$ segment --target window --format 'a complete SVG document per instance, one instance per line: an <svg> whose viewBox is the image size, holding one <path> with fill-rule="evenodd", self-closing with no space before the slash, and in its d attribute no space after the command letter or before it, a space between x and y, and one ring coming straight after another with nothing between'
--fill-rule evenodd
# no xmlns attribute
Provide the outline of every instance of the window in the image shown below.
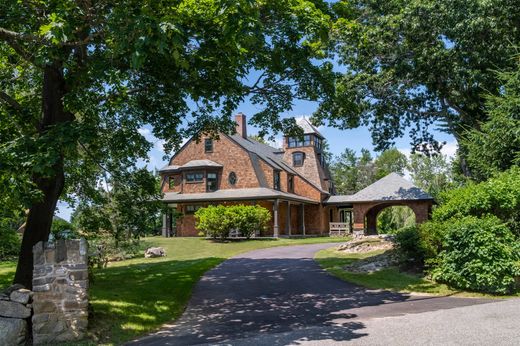
<svg viewBox="0 0 520 346"><path fill-rule="evenodd" d="M168 185L170 190L174 189L175 184L175 180L173 176L169 176L168 179Z"/></svg>
<svg viewBox="0 0 520 346"><path fill-rule="evenodd" d="M204 149L206 153L211 152L213 152L213 140L209 138L206 138L204 142Z"/></svg>
<svg viewBox="0 0 520 346"><path fill-rule="evenodd" d="M230 185L235 185L237 181L237 176L235 172L230 172L228 177L228 181Z"/></svg>
<svg viewBox="0 0 520 346"><path fill-rule="evenodd" d="M314 145L317 149L321 150L322 146L322 141L319 137L315 136L314 137Z"/></svg>
<svg viewBox="0 0 520 346"><path fill-rule="evenodd" d="M200 172L189 172L191 173L186 173L186 181L189 182L202 182L204 178L204 173Z"/></svg>
<svg viewBox="0 0 520 346"><path fill-rule="evenodd" d="M287 191L293 193L294 191L294 176L289 174L288 177L288 184Z"/></svg>
<svg viewBox="0 0 520 346"><path fill-rule="evenodd" d="M280 181L280 171L274 171L273 182L273 186L275 190L281 190Z"/></svg>
<svg viewBox="0 0 520 346"><path fill-rule="evenodd" d="M217 173L207 173L206 186L207 193L208 192L212 192L217 190L218 188L218 182Z"/></svg>
<svg viewBox="0 0 520 346"><path fill-rule="evenodd" d="M185 209L185 213L188 214L192 214L196 212L197 210L201 208L201 206L199 205L186 205Z"/></svg>
<svg viewBox="0 0 520 346"><path fill-rule="evenodd" d="M325 167L326 163L325 162L324 154L323 156L321 153L318 153L317 155L321 166L324 167Z"/></svg>
<svg viewBox="0 0 520 346"><path fill-rule="evenodd" d="M300 152L296 152L292 154L293 158L293 166L302 166L304 161L305 155L304 153Z"/></svg>
<svg viewBox="0 0 520 346"><path fill-rule="evenodd" d="M302 137L298 137L300 138L294 137L288 137L288 147L291 148L307 146L311 146L312 144L312 140L313 136L311 135L305 135Z"/></svg>

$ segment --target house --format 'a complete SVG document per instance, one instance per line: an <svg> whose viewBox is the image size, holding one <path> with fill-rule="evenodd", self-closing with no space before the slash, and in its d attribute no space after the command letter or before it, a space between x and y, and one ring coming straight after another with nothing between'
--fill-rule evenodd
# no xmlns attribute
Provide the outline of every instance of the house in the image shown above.
<svg viewBox="0 0 520 346"><path fill-rule="evenodd" d="M303 137L284 136L283 148L274 148L247 137L246 115L239 113L236 117L236 131L234 135L220 134L218 140L205 135L197 140L192 137L171 159L168 165L161 169L163 199L173 211L163 216L163 236L194 236L198 235L194 213L199 208L214 204L255 204L266 208L272 212L272 219L267 231L261 235L274 237L319 234L328 234L331 229L364 230L369 233L376 232L376 215L383 209L392 205L408 205L415 211L417 223L428 219L433 198L396 174L392 174L351 196L335 195L334 185L322 150L324 138L305 116L296 122L304 131ZM180 217L172 218L174 209Z"/></svg>

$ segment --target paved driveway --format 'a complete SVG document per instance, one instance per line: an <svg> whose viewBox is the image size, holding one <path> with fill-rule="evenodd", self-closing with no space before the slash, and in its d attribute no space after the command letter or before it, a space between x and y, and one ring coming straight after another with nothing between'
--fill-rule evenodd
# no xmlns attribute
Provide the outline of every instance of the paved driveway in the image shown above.
<svg viewBox="0 0 520 346"><path fill-rule="evenodd" d="M228 260L207 273L196 286L191 300L186 310L179 320L156 333L135 341L136 345L188 345L209 343L267 345L344 342L348 340L361 343L371 335L368 326L374 318L407 315L482 304L491 302L485 299L415 296L397 293L374 291L344 282L327 274L313 260L313 253L338 244L314 244L309 245L273 248L253 251ZM420 328L429 328L427 324Z"/></svg>

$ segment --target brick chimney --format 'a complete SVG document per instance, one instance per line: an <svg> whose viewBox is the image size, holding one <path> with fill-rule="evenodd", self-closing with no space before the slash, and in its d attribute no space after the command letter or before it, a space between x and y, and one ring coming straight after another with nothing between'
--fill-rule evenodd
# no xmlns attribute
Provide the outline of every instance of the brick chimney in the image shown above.
<svg viewBox="0 0 520 346"><path fill-rule="evenodd" d="M236 133L240 135L244 138L247 138L247 129L246 116L241 112L235 116L236 128Z"/></svg>

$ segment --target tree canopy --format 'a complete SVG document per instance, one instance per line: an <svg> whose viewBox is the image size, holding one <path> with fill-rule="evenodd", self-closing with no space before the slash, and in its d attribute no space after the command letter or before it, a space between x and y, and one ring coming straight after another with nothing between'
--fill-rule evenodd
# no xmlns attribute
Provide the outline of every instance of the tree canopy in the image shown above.
<svg viewBox="0 0 520 346"><path fill-rule="evenodd" d="M445 1L441 0L356 0L336 2L334 7L337 18L333 30L339 61L346 69L342 77L336 80L336 97L323 104L316 118L322 121L328 119L330 124L344 129L366 125L370 127L376 150L385 149L392 146L393 140L409 131L414 147L420 150L438 150L441 144L436 141L431 131L432 127L440 127L460 140L467 128L478 128L488 117L485 111L485 93L499 95L503 83L494 75L493 70L507 70L514 66L513 56L520 41L518 1L508 0L481 1L469 0Z"/></svg>
<svg viewBox="0 0 520 346"><path fill-rule="evenodd" d="M0 195L16 196L19 191L27 191L22 198L29 212L15 281L31 288L32 245L48 237L56 204L65 189L69 196L92 193L103 174L115 175L132 169L137 159L146 157L151 144L137 131L144 125L150 125L155 136L164 140L167 151L179 145L184 137L204 131L232 131L234 125L230 116L239 103L248 98L262 110L252 118L262 127L277 130L294 127L294 122L279 120L278 113L290 109L294 98L320 100L332 86L332 64L325 61L330 22L325 2L308 0L268 1L185 0L173 4L169 1L128 0L115 2L102 0L85 2L61 0L48 2L1 2L0 8L0 133L2 140L0 151L0 178L10 183L1 185Z"/></svg>

